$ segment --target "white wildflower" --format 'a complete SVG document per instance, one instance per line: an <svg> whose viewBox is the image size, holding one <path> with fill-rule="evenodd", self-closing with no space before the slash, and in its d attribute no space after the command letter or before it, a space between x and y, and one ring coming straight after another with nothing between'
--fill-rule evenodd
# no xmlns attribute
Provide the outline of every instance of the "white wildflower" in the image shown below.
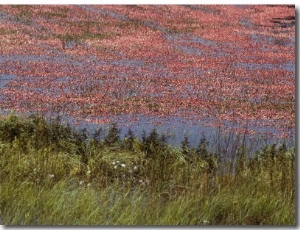
<svg viewBox="0 0 300 230"><path fill-rule="evenodd" d="M121 164L122 168L123 167L127 166L125 164Z"/></svg>
<svg viewBox="0 0 300 230"><path fill-rule="evenodd" d="M87 174L90 174L91 172L90 168L91 167L87 166L88 172L87 170Z"/></svg>
<svg viewBox="0 0 300 230"><path fill-rule="evenodd" d="M116 167L118 166L114 166L114 169L118 168Z"/></svg>
<svg viewBox="0 0 300 230"><path fill-rule="evenodd" d="M137 165L136 167L135 165L133 169L136 171L138 169Z"/></svg>
<svg viewBox="0 0 300 230"><path fill-rule="evenodd" d="M54 176L54 174L48 174L49 179L50 178L53 178Z"/></svg>
<svg viewBox="0 0 300 230"><path fill-rule="evenodd" d="M84 181L80 181L79 185L81 186L84 185Z"/></svg>
<svg viewBox="0 0 300 230"><path fill-rule="evenodd" d="M114 161L111 163L114 165L117 163Z"/></svg>
<svg viewBox="0 0 300 230"><path fill-rule="evenodd" d="M209 221L208 220L204 220L203 223L205 225L209 224Z"/></svg>

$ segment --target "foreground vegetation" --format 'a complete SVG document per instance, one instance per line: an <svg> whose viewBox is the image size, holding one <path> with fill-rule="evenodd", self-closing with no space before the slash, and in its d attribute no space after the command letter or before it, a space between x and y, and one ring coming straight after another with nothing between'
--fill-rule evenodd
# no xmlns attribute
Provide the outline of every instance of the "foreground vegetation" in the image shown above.
<svg viewBox="0 0 300 230"><path fill-rule="evenodd" d="M212 149L203 135L197 148L190 148L187 136L178 148L167 146L165 137L158 134L154 128L149 135L144 134L140 141L130 130L124 139L120 139L118 127L113 123L107 133L101 130L90 135L84 130L77 131L68 126L63 126L59 118L48 122L42 117L35 115L25 119L15 115L9 115L0 120L0 218L3 225L295 225L295 148L288 148L284 143L280 145L269 145L254 153L249 152L245 142L231 141L240 144L230 148L231 154L224 154L225 149Z"/></svg>

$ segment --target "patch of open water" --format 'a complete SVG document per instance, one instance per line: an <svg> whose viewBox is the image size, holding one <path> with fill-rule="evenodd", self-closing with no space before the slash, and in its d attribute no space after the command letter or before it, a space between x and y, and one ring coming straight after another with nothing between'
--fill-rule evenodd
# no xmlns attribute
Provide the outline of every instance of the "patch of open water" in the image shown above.
<svg viewBox="0 0 300 230"><path fill-rule="evenodd" d="M15 79L17 77L14 75L6 75L0 74L0 88L4 88L7 83Z"/></svg>

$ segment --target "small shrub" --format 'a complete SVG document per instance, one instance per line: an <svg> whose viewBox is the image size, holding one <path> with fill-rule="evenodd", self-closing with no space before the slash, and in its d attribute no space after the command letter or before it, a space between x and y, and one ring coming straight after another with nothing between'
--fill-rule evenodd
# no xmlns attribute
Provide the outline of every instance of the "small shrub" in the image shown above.
<svg viewBox="0 0 300 230"><path fill-rule="evenodd" d="M117 124L115 123L113 123L109 129L109 131L106 137L105 138L105 142L107 145L112 147L113 146L119 143L120 139L119 134L120 136L120 129L117 128Z"/></svg>

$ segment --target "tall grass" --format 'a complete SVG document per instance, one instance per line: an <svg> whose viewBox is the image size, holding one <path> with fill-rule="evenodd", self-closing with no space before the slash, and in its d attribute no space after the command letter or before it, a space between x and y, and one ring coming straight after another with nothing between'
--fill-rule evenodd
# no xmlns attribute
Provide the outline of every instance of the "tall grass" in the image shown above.
<svg viewBox="0 0 300 230"><path fill-rule="evenodd" d="M3 225L178 225L295 225L295 148L289 148L284 144L266 146L255 153L248 153L246 144L232 148L235 152L228 155L233 157L222 157L222 148L210 148L203 135L197 149L190 148L186 137L180 149L166 145L166 138L158 134L155 129L148 135L144 134L140 141L131 131L121 140L117 126L113 124L106 136L100 139L95 135L88 135L84 130L76 131L70 127L61 125L59 118L48 122L37 114L26 119L12 114L0 120L0 178L1 182L0 193L0 218Z"/></svg>

